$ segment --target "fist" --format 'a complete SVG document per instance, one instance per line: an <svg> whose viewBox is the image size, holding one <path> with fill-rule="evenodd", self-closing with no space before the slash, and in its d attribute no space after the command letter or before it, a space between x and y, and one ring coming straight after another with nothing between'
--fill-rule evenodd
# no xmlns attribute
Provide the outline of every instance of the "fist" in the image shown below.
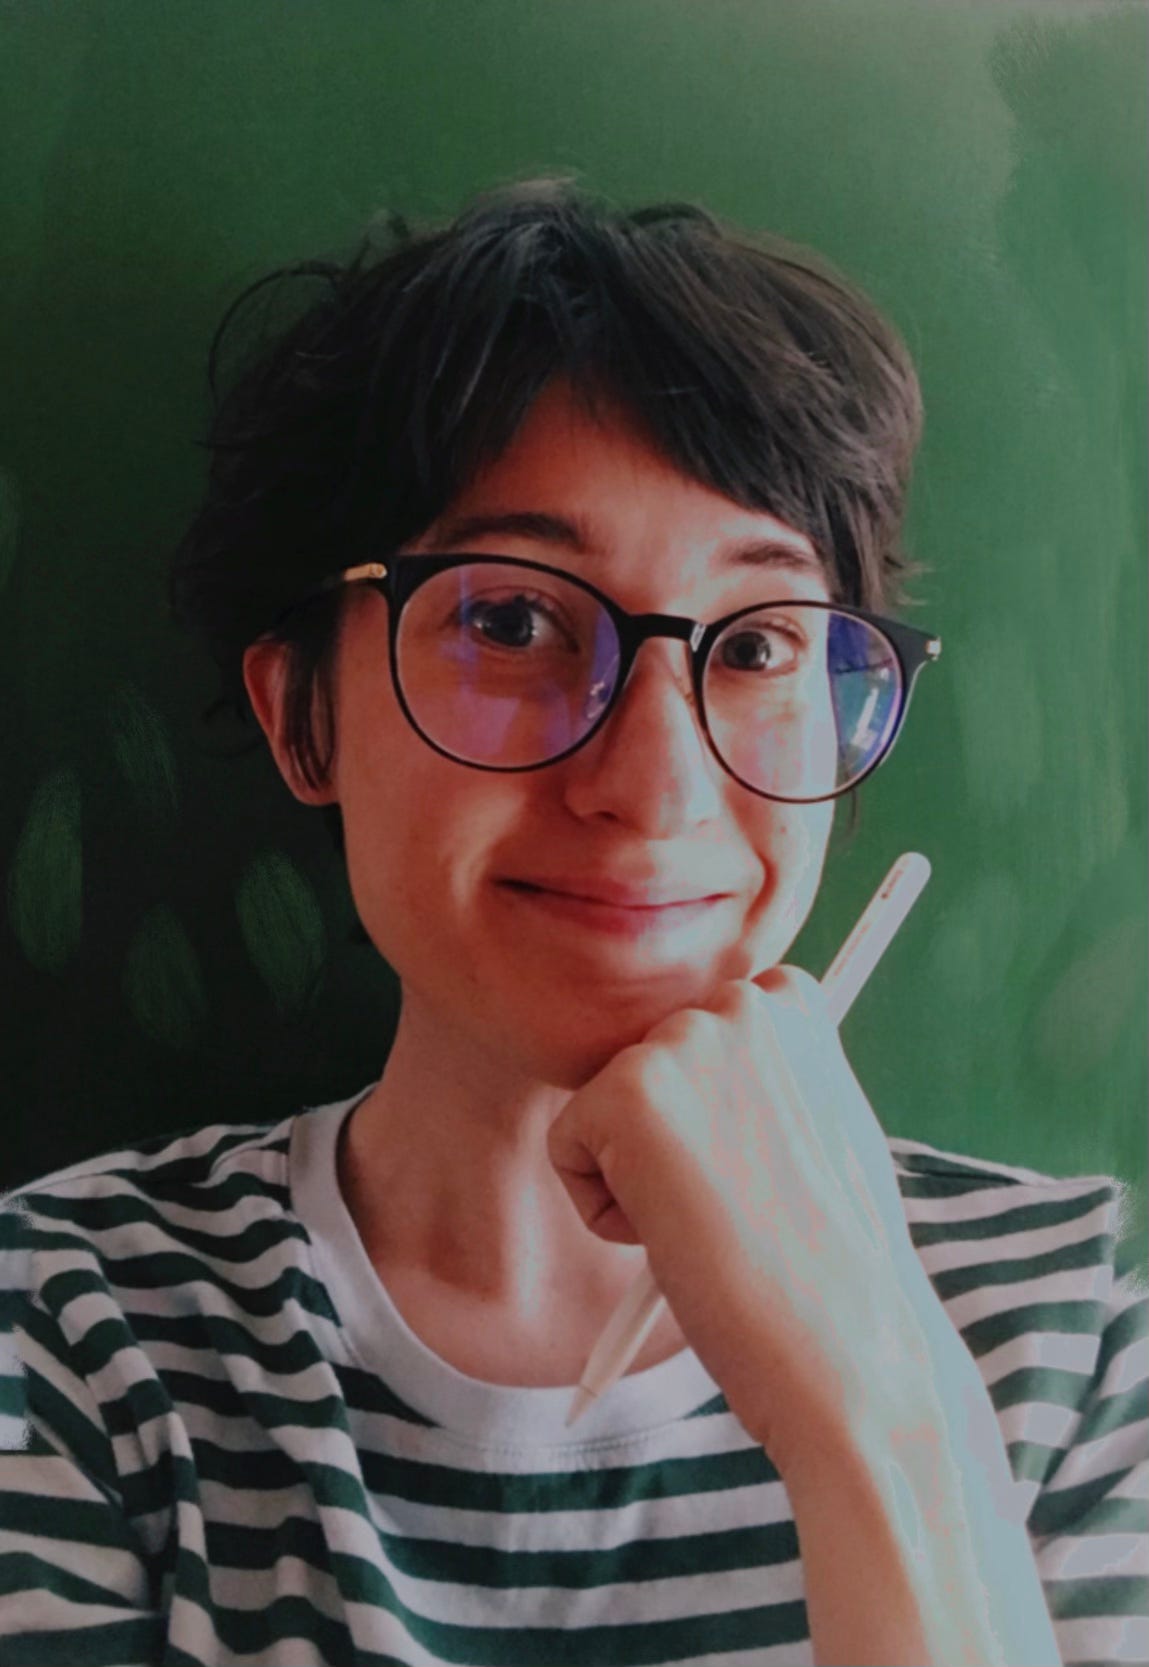
<svg viewBox="0 0 1149 1667"><path fill-rule="evenodd" d="M925 1364L918 1318L941 1308L912 1246L886 1138L845 1057L819 985L801 969L779 965L755 979L721 983L704 1006L680 1010L661 1021L573 1095L548 1131L548 1155L587 1229L612 1242L644 1245L655 1280L684 1334L746 1428L761 1441L777 1464L815 1429L845 1428L862 1395L880 1394L891 1373Z"/></svg>

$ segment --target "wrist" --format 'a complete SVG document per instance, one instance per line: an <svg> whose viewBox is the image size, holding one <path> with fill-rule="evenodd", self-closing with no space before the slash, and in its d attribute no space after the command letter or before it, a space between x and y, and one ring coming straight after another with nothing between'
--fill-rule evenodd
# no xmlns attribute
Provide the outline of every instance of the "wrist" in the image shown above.
<svg viewBox="0 0 1149 1667"><path fill-rule="evenodd" d="M797 1512L801 1504L828 1488L832 1494L843 1476L865 1478L868 1486L875 1480L888 1495L891 1484L896 1493L905 1479L920 1489L941 1472L948 1458L949 1425L942 1400L930 1372L915 1366L879 1378L863 1392L854 1396L838 1417L809 1419L799 1433L787 1432L771 1453Z"/></svg>
<svg viewBox="0 0 1149 1667"><path fill-rule="evenodd" d="M747 1427L767 1433L762 1443L788 1487L806 1482L811 1489L833 1479L843 1463L882 1459L895 1447L934 1439L944 1420L937 1382L939 1351L931 1342L919 1318L908 1303L901 1302L886 1314L864 1357L852 1356L846 1373L839 1375L817 1364L801 1386L776 1398L763 1420ZM776 1390L782 1388L776 1373L769 1378Z"/></svg>
<svg viewBox="0 0 1149 1667"><path fill-rule="evenodd" d="M1045 1660L1045 1655L1005 1655L968 1528L960 1481L936 1402L927 1392L920 1401L918 1415L903 1424L894 1419L858 1420L849 1439L816 1455L810 1447L802 1450L785 1476L802 1557L808 1619L815 1661L823 1667L866 1661L897 1667L1002 1667L1006 1661Z"/></svg>

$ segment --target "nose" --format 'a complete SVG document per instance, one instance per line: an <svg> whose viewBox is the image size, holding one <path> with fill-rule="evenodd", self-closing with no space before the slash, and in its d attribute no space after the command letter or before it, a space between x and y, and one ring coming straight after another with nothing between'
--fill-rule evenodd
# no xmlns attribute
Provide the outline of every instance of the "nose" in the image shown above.
<svg viewBox="0 0 1149 1667"><path fill-rule="evenodd" d="M601 729L568 762L567 801L578 815L609 814L640 829L648 837L673 837L680 829L714 819L722 813L721 768L710 749L694 699L688 643L655 637L641 644L626 683Z"/></svg>

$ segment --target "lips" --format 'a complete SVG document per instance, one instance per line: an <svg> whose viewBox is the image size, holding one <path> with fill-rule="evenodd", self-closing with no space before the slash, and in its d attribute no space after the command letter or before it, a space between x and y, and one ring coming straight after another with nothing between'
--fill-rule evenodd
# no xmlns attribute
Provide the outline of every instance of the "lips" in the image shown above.
<svg viewBox="0 0 1149 1667"><path fill-rule="evenodd" d="M595 880L529 881L506 879L503 883L522 890L542 892L610 905L617 908L650 909L701 902L722 894L629 885L596 878Z"/></svg>
<svg viewBox="0 0 1149 1667"><path fill-rule="evenodd" d="M719 904L726 899L717 897L657 904L621 905L576 896L524 882L504 882L502 889L518 901L519 917L542 923L546 932L562 931L564 943L589 945L596 950L609 945L613 956L626 944L648 970L653 961L680 960L689 945L699 947L695 933L722 914Z"/></svg>

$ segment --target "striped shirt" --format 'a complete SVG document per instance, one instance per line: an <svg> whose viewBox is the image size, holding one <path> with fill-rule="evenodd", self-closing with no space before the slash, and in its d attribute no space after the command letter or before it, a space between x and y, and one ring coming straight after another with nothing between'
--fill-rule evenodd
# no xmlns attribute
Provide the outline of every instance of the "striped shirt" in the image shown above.
<svg viewBox="0 0 1149 1667"><path fill-rule="evenodd" d="M8 1354L0 1359L0 1654L4 1667L276 1664L280 1667L471 1663L492 1667L678 1663L734 1667L795 1667L812 1662L799 1544L784 1482L690 1349L619 1382L572 1430L565 1427L571 1389L497 1386L460 1374L409 1329L371 1265L337 1187L337 1129L374 1084L357 1095L264 1124L202 1126L99 1155L15 1189L2 1201ZM1113 1273L1129 1187L1109 1175L1059 1179L887 1136L916 1252L988 1387L1064 1664L1149 1662L1149 1347L1145 1282Z"/></svg>

